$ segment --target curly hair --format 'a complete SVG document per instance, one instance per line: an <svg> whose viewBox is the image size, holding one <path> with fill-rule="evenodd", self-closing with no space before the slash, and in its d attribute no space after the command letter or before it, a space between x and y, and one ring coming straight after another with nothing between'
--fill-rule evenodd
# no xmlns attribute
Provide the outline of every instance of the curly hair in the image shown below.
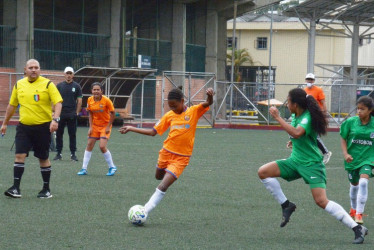
<svg viewBox="0 0 374 250"><path fill-rule="evenodd" d="M183 99L184 97L184 95L182 91L182 86L177 87L179 88L175 88L171 90L168 94L168 100L177 100L179 101Z"/></svg>

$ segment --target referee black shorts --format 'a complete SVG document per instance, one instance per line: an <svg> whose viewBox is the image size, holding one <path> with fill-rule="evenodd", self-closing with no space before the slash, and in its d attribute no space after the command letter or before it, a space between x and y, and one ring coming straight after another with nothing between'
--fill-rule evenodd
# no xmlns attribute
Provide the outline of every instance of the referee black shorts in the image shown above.
<svg viewBox="0 0 374 250"><path fill-rule="evenodd" d="M18 124L16 130L15 142L16 148L16 154L24 154L24 153L28 155L29 151L33 148L34 156L40 159L45 160L49 158L49 150L51 139L50 126L50 122L38 125L25 125L21 123Z"/></svg>

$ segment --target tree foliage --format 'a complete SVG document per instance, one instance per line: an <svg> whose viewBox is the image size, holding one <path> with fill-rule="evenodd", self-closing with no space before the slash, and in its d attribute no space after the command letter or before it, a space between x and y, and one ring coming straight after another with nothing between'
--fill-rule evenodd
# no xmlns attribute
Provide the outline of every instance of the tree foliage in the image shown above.
<svg viewBox="0 0 374 250"><path fill-rule="evenodd" d="M241 77L239 71L239 67L245 63L247 63L250 65L254 65L254 62L252 56L251 56L246 48L242 49L238 49L234 51L234 78L236 82L240 82L241 81ZM227 58L228 62L232 63L232 48L229 48L229 52L227 54Z"/></svg>

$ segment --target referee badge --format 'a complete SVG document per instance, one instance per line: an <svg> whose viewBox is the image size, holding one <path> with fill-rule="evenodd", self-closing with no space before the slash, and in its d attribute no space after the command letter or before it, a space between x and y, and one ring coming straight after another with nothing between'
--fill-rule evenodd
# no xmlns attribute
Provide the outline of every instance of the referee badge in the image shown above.
<svg viewBox="0 0 374 250"><path fill-rule="evenodd" d="M75 87L73 87L72 90L72 92L75 92Z"/></svg>
<svg viewBox="0 0 374 250"><path fill-rule="evenodd" d="M40 95L39 94L35 94L34 97L34 101L38 102L40 99Z"/></svg>
<svg viewBox="0 0 374 250"><path fill-rule="evenodd" d="M373 139L374 137L374 132L371 132L370 134L370 138Z"/></svg>

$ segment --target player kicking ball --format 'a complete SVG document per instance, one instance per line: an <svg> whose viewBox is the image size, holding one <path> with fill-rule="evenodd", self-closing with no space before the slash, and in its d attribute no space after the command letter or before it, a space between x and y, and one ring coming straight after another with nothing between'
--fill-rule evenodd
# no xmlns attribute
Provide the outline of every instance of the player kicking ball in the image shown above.
<svg viewBox="0 0 374 250"><path fill-rule="evenodd" d="M326 134L327 126L327 122L321 110L313 97L307 95L305 91L296 87L290 91L288 97L288 108L292 114L292 121L290 125L281 117L276 107L272 107L268 110L272 116L289 135L292 141L287 145L293 149L290 158L270 162L260 167L258 171L259 177L266 188L278 202L282 208L283 219L280 225L282 227L286 226L289 221L292 214L296 209L296 205L288 200L284 194L276 177L280 177L288 181L292 181L301 178L310 186L311 192L316 204L345 225L354 231L355 236L353 244L363 244L365 236L368 232L367 228L355 222L347 212L337 203L328 199L326 193L326 173L323 158L317 146L317 136Z"/></svg>
<svg viewBox="0 0 374 250"><path fill-rule="evenodd" d="M137 128L130 126L124 126L119 129L120 133L125 134L130 131L145 135L154 136L157 134L162 135L166 130L170 129L167 139L163 142L163 147L159 152L158 162L155 175L156 179L161 181L154 193L144 207L147 215L161 202L167 190L179 177L187 166L190 160L192 154L197 124L200 117L209 110L209 106L213 103L214 90L210 88L206 89L207 98L205 102L188 107L184 103L184 96L182 91L178 88L171 90L168 94L168 104L171 110L164 115L156 124L152 129Z"/></svg>

